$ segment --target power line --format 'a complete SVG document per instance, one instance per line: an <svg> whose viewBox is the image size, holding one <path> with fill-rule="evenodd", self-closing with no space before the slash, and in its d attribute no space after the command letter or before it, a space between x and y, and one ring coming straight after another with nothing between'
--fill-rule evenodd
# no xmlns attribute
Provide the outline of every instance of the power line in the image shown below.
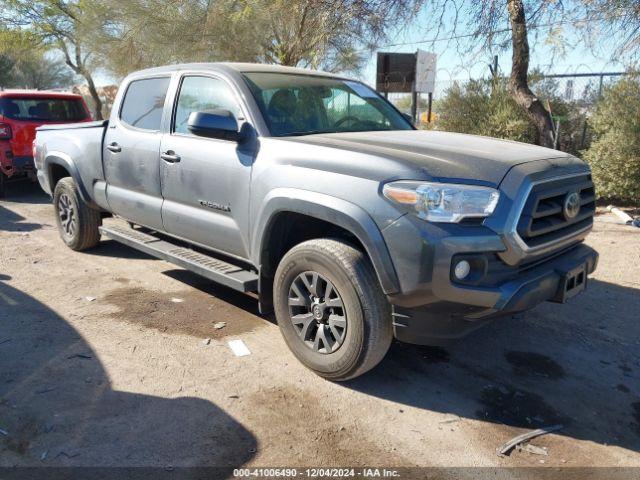
<svg viewBox="0 0 640 480"><path fill-rule="evenodd" d="M554 22L550 22L542 24L535 24L527 26L528 30L571 24L577 24L595 22L609 20L622 17L622 15L615 15L617 16L599 17L592 17L575 20L567 20ZM449 37L426 39L408 42L404 42L382 45L376 48L384 48L438 42L455 40L459 39L477 37L481 35L480 33L470 33L468 34L454 35ZM511 28L505 28L487 32L483 34L488 36L496 34L511 32Z"/></svg>

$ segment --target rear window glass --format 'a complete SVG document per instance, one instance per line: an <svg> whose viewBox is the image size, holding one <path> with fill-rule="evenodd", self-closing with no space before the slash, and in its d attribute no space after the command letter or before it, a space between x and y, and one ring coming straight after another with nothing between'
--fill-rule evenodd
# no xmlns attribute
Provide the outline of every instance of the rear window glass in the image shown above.
<svg viewBox="0 0 640 480"><path fill-rule="evenodd" d="M120 119L127 124L137 128L149 130L160 130L164 103L170 80L168 77L137 80L130 83L125 95L120 113Z"/></svg>
<svg viewBox="0 0 640 480"><path fill-rule="evenodd" d="M75 122L88 119L89 115L84 106L83 102L77 99L18 98L4 97L0 99L0 113L7 118L17 120L45 122Z"/></svg>

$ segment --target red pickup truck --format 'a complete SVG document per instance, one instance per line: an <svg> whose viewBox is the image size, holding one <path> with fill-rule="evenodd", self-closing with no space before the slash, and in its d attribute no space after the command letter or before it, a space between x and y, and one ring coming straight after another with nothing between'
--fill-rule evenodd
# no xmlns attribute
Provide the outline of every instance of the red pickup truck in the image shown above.
<svg viewBox="0 0 640 480"><path fill-rule="evenodd" d="M55 124L85 122L92 121L91 115L81 95L68 93L20 90L6 90L0 92L0 198L3 194L7 179L25 177L36 181L33 159L32 145L35 138L35 129L39 126L46 124Z"/></svg>

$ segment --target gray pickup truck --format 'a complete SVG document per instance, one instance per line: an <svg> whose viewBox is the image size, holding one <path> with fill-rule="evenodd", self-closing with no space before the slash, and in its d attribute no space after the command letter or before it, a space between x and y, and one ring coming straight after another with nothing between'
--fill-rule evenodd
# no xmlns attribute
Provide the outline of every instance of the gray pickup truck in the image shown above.
<svg viewBox="0 0 640 480"><path fill-rule="evenodd" d="M236 290L258 293L261 313L273 311L286 343L302 363L320 375L333 380L347 380L370 370L383 358L393 338L416 344L443 344L469 333L492 319L524 311L544 301L563 302L583 290L598 261L597 252L582 243L593 224L595 193L588 165L573 156L536 146L468 135L418 130L384 98L362 83L324 73L262 64L180 64L136 72L123 80L109 121L38 128L35 160L40 186L52 195L61 238L74 251L95 247L102 235L178 265ZM124 220L101 223L109 215Z"/></svg>

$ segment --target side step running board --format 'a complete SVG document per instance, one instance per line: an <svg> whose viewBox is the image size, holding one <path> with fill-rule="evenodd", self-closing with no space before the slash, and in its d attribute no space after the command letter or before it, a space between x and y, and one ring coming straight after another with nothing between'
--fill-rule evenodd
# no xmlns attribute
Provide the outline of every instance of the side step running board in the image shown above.
<svg viewBox="0 0 640 480"><path fill-rule="evenodd" d="M205 254L186 248L177 245L149 234L128 227L118 226L102 226L98 228L102 235L148 254L179 266L221 284L243 292L258 291L258 275L255 273Z"/></svg>

